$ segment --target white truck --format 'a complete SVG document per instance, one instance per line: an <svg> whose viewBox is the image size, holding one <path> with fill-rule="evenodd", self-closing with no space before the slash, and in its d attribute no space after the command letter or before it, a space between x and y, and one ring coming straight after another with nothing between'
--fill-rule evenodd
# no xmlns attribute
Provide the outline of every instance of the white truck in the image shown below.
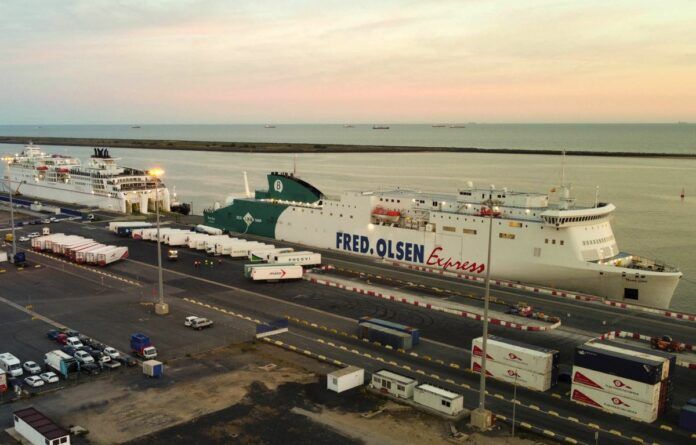
<svg viewBox="0 0 696 445"><path fill-rule="evenodd" d="M54 350L45 354L44 361L46 367L61 375L66 378L68 377L70 373L76 372L80 369L76 359L60 350Z"/></svg>
<svg viewBox="0 0 696 445"><path fill-rule="evenodd" d="M20 360L11 353L8 352L0 354L0 367L4 372L12 377L18 377L23 375L23 371Z"/></svg>
<svg viewBox="0 0 696 445"><path fill-rule="evenodd" d="M299 252L295 252L275 254L270 257L268 261L270 263L288 263L301 266L316 266L321 264L321 255L322 254L308 251L303 251Z"/></svg>

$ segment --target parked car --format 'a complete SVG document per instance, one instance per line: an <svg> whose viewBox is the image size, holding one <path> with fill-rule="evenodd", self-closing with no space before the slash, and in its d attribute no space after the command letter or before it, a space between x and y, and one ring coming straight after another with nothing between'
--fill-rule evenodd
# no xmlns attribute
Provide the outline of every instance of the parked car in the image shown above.
<svg viewBox="0 0 696 445"><path fill-rule="evenodd" d="M23 369L30 375L35 375L40 373L42 369L41 368L36 362L32 361L26 361L23 365Z"/></svg>
<svg viewBox="0 0 696 445"><path fill-rule="evenodd" d="M207 327L212 327L213 325L213 321L209 319L203 317L199 317L194 320L191 321L191 323L190 327L194 329L199 330L203 329Z"/></svg>
<svg viewBox="0 0 696 445"><path fill-rule="evenodd" d="M19 239L20 242L26 242L30 240L31 239L25 236L21 236Z"/></svg>
<svg viewBox="0 0 696 445"><path fill-rule="evenodd" d="M671 352L683 352L686 348L685 344L677 341L674 341L672 337L667 335L659 337L651 337L651 348Z"/></svg>
<svg viewBox="0 0 696 445"><path fill-rule="evenodd" d="M46 335L50 340L57 341L57 337L61 334L60 331L54 329L47 331Z"/></svg>
<svg viewBox="0 0 696 445"><path fill-rule="evenodd" d="M81 364L79 365L89 364L93 364L95 361L93 357L88 353L85 351L81 350L77 350L74 354L74 358Z"/></svg>
<svg viewBox="0 0 696 445"><path fill-rule="evenodd" d="M53 372L48 371L50 372L41 373L39 376L45 383L55 383L59 381L59 377Z"/></svg>
<svg viewBox="0 0 696 445"><path fill-rule="evenodd" d="M102 352L107 355L111 358L114 359L118 357L119 357L120 353L114 348L109 346L105 346Z"/></svg>
<svg viewBox="0 0 696 445"><path fill-rule="evenodd" d="M34 375L27 377L24 379L25 383L31 387L39 387L44 385L44 382L41 377Z"/></svg>
<svg viewBox="0 0 696 445"><path fill-rule="evenodd" d="M100 366L92 362L88 363L80 364L80 371L87 374L92 375L98 375L101 371L101 370Z"/></svg>
<svg viewBox="0 0 696 445"><path fill-rule="evenodd" d="M56 342L60 344L65 345L67 340L68 336L67 334L60 332L55 338Z"/></svg>
<svg viewBox="0 0 696 445"><path fill-rule="evenodd" d="M39 233L40 232L33 232L29 234L26 236L29 238L35 238L41 236Z"/></svg>
<svg viewBox="0 0 696 445"><path fill-rule="evenodd" d="M77 337L79 338L80 333L77 331L70 329L65 328L60 330L69 337Z"/></svg>
<svg viewBox="0 0 696 445"><path fill-rule="evenodd" d="M66 344L75 348L78 349L82 348L84 346L82 342L80 341L78 337L74 336L76 337L68 337L66 340Z"/></svg>

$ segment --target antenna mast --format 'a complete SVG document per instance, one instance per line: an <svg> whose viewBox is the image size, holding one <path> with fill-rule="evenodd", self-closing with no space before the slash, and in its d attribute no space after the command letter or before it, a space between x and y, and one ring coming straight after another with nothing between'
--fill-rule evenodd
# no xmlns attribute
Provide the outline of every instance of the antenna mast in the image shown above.
<svg viewBox="0 0 696 445"><path fill-rule="evenodd" d="M293 158L293 176L296 176L296 169L297 157L297 153L294 153Z"/></svg>

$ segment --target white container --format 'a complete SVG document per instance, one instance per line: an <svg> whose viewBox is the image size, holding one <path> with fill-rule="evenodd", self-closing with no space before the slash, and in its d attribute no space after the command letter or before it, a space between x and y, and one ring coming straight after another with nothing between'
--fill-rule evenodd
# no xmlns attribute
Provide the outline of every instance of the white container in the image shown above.
<svg viewBox="0 0 696 445"><path fill-rule="evenodd" d="M204 250L208 251L210 249L214 249L215 243L219 242L223 242L230 238L225 235L215 235L213 236L208 236L198 241L196 248L199 250Z"/></svg>
<svg viewBox="0 0 696 445"><path fill-rule="evenodd" d="M0 262L6 262L8 261L8 257L7 252L3 251L0 251Z"/></svg>
<svg viewBox="0 0 696 445"><path fill-rule="evenodd" d="M94 240L90 239L83 238L82 240L67 243L63 244L60 244L60 249L58 253L65 256L69 254L70 249L78 248L92 244L96 243Z"/></svg>
<svg viewBox="0 0 696 445"><path fill-rule="evenodd" d="M257 262L264 262L268 261L271 256L275 254L289 253L295 250L291 248L273 248L263 247L249 252L248 257L250 261Z"/></svg>
<svg viewBox="0 0 696 445"><path fill-rule="evenodd" d="M97 264L97 255L100 253L113 249L116 246L110 245L106 245L98 249L95 249L87 251L85 257L85 262L89 264Z"/></svg>
<svg viewBox="0 0 696 445"><path fill-rule="evenodd" d="M649 404L606 392L584 386L573 384L571 388L571 400L584 405L606 410L612 413L622 415L637 420L650 423L656 420L658 416L658 404Z"/></svg>
<svg viewBox="0 0 696 445"><path fill-rule="evenodd" d="M450 415L455 415L463 411L463 396L428 384L421 384L414 389L414 402L437 411Z"/></svg>
<svg viewBox="0 0 696 445"><path fill-rule="evenodd" d="M76 255L78 251L82 251L87 250L96 246L100 246L101 244L95 241L92 241L92 242L78 246L74 246L66 250L65 255L71 259L72 261L76 260Z"/></svg>
<svg viewBox="0 0 696 445"><path fill-rule="evenodd" d="M339 393L343 392L356 387L364 385L364 369L353 366L349 366L342 369L334 371L328 374L327 375L327 389Z"/></svg>
<svg viewBox="0 0 696 445"><path fill-rule="evenodd" d="M303 251L301 252L295 252L276 254L269 258L269 263L289 263L304 266L313 266L321 264L321 254L307 251Z"/></svg>
<svg viewBox="0 0 696 445"><path fill-rule="evenodd" d="M296 265L288 265L275 267L267 265L263 267L252 267L250 276L253 281L268 281L281 280L300 279L303 275L303 267Z"/></svg>
<svg viewBox="0 0 696 445"><path fill-rule="evenodd" d="M75 235L67 235L63 237L52 241L47 243L47 250L48 250L54 253L59 254L61 251L62 246L77 241L86 240L83 237Z"/></svg>
<svg viewBox="0 0 696 445"><path fill-rule="evenodd" d="M504 339L493 337L489 337L487 343L487 354L489 361L493 361L520 369L528 370L534 372L542 374L548 373L552 370L555 351L542 351L508 343ZM482 337L472 339L472 356L482 357Z"/></svg>
<svg viewBox="0 0 696 445"><path fill-rule="evenodd" d="M187 247L194 249L196 249L199 241L208 237L210 236L206 234L204 234L191 232L187 237L186 239L186 243Z"/></svg>
<svg viewBox="0 0 696 445"><path fill-rule="evenodd" d="M394 396L409 399L413 397L414 389L418 383L416 380L385 370L380 370L372 375L370 386L381 391L388 393Z"/></svg>
<svg viewBox="0 0 696 445"><path fill-rule="evenodd" d="M192 232L188 231L180 231L182 232L173 233L169 234L167 238L167 244L171 246L179 246L186 245L188 238Z"/></svg>
<svg viewBox="0 0 696 445"><path fill-rule="evenodd" d="M501 363L488 359L486 362L486 372L487 376L503 381L523 387L539 391L546 391L551 387L552 379L552 372L550 371L544 374L539 373ZM481 358L472 356L471 365L471 369L480 374L481 366Z"/></svg>
<svg viewBox="0 0 696 445"><path fill-rule="evenodd" d="M572 373L572 383L579 386L583 386L621 396L630 398L637 401L650 404L655 404L659 403L662 382L653 385L600 372L581 367L574 366Z"/></svg>
<svg viewBox="0 0 696 445"><path fill-rule="evenodd" d="M100 266L105 266L109 264L117 261L122 260L127 258L129 252L128 247L114 247L113 249L106 251L102 251L97 254L97 264Z"/></svg>

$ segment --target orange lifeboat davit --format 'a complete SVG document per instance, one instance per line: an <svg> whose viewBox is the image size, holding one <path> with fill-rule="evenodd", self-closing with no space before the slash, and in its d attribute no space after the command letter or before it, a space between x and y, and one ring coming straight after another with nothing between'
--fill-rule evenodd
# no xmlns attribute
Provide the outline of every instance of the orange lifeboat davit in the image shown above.
<svg viewBox="0 0 696 445"><path fill-rule="evenodd" d="M401 215L400 211L394 210L388 210L383 207L379 206L374 208L372 212L372 216L378 221L383 222L396 222L400 219Z"/></svg>

